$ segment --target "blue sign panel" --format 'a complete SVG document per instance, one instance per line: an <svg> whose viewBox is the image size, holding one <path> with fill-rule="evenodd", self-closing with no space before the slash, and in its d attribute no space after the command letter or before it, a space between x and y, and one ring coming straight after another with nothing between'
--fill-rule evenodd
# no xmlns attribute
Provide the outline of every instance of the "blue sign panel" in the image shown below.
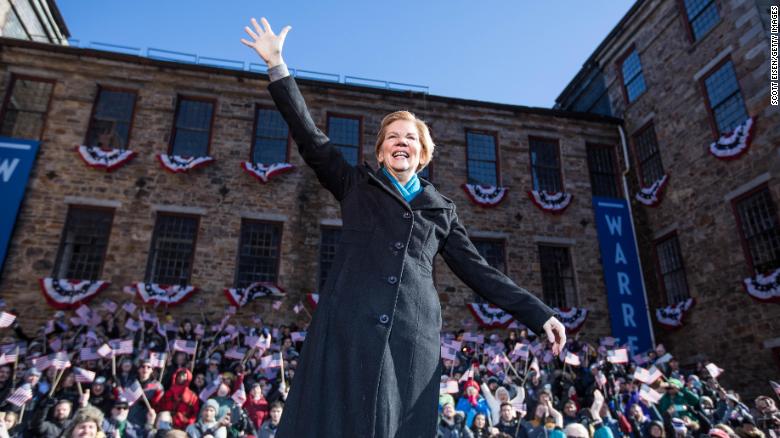
<svg viewBox="0 0 780 438"><path fill-rule="evenodd" d="M605 279L612 330L612 336L619 338L622 343L627 343L633 354L646 351L654 347L652 328L647 303L630 212L626 201L622 199L593 197L593 206L601 252L601 257Z"/></svg>
<svg viewBox="0 0 780 438"><path fill-rule="evenodd" d="M16 139L4 137L0 137L0 207L0 257L0 267L3 266L19 208L23 199L30 172L32 168L39 146L39 141Z"/></svg>

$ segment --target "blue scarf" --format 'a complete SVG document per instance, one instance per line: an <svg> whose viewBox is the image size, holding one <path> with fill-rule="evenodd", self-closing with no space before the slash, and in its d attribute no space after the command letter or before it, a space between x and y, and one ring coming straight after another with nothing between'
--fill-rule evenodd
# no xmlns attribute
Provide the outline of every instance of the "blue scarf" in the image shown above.
<svg viewBox="0 0 780 438"><path fill-rule="evenodd" d="M413 174L410 180L405 185L401 185L395 177L382 165L382 170L386 176L390 179L393 184L407 202L411 202L422 189L419 179L416 174Z"/></svg>

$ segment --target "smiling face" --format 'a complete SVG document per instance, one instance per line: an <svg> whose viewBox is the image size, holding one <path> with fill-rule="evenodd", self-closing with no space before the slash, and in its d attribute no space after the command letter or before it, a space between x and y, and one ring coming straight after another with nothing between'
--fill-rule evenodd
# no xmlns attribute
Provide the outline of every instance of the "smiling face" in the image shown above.
<svg viewBox="0 0 780 438"><path fill-rule="evenodd" d="M416 125L412 120L396 120L387 126L384 139L381 146L377 160L394 173L404 173L410 171L415 172L420 163L420 154L422 147L420 143L419 136Z"/></svg>

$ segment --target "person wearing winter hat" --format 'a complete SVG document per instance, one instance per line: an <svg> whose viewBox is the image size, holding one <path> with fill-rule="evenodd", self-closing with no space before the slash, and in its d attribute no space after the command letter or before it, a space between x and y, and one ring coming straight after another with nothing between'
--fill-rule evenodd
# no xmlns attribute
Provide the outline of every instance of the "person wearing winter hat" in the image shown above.
<svg viewBox="0 0 780 438"><path fill-rule="evenodd" d="M216 417L219 410L219 405L217 401L213 399L209 399L202 407L198 421L187 427L186 431L189 438L203 438L210 435L214 438L227 438L227 427L230 423L230 418L227 416L218 421Z"/></svg>
<svg viewBox="0 0 780 438"><path fill-rule="evenodd" d="M113 403L109 418L104 418L102 426L107 436L113 436L112 434L118 432L119 436L125 438L139 438L148 436L151 433L156 415L155 411L149 411L146 420L145 425L140 425L128 419L129 415L130 405L127 399L120 395Z"/></svg>
<svg viewBox="0 0 780 438"><path fill-rule="evenodd" d="M661 413L669 411L671 416L678 417L685 416L693 420L697 420L696 414L693 408L699 406L699 396L688 389L684 387L683 383L679 380L674 378L669 378L665 386L666 392L658 403L658 408ZM673 413L671 410L672 406L674 409Z"/></svg>
<svg viewBox="0 0 780 438"><path fill-rule="evenodd" d="M246 403L244 404L244 408L256 428L259 429L266 418L269 414L270 407L268 402L263 393L262 386L259 382L255 382L250 387Z"/></svg>
<svg viewBox="0 0 780 438"><path fill-rule="evenodd" d="M478 413L483 413L486 417L491 415L491 412L486 400L480 394L480 388L478 383L474 379L469 379L464 383L463 395L459 400L456 406L456 410L464 412L466 419L466 425L469 429L473 422L474 416Z"/></svg>
<svg viewBox="0 0 780 438"><path fill-rule="evenodd" d="M102 412L93 406L88 405L79 409L76 413L73 419L68 425L60 436L66 438L95 438L102 433L102 425L104 418Z"/></svg>
<svg viewBox="0 0 780 438"><path fill-rule="evenodd" d="M491 392L489 387L483 382L481 386L482 393L491 411L490 420L491 418L491 424L497 424L499 421L501 405L508 402L514 406L521 406L524 402L525 396L525 392L523 388L513 385L516 395L515 399L510 399L510 394L506 387L498 386L495 390L495 395Z"/></svg>
<svg viewBox="0 0 780 438"><path fill-rule="evenodd" d="M448 437L473 438L473 434L470 429L471 428L465 426L463 412L460 411L456 412L453 404L446 401L442 408L442 410L437 427L437 437Z"/></svg>

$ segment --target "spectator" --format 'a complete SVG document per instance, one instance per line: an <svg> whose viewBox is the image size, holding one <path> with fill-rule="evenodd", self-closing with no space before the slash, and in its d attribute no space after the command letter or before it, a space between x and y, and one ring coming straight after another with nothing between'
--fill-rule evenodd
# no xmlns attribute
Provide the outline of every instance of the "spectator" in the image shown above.
<svg viewBox="0 0 780 438"><path fill-rule="evenodd" d="M139 383L144 392L145 396L149 403L153 406L158 404L162 398L164 390L161 384L153 376L153 371L152 362L148 359L144 359L140 361L137 372ZM130 410L129 420L138 425L143 425L146 420L149 413L146 403L134 403Z"/></svg>
<svg viewBox="0 0 780 438"><path fill-rule="evenodd" d="M246 403L245 402L244 409L246 410L249 417L256 429L259 429L263 423L265 419L269 414L269 404L263 393L261 384L257 382L251 385Z"/></svg>
<svg viewBox="0 0 780 438"><path fill-rule="evenodd" d="M96 408L92 406L86 406L79 409L76 413L73 419L63 432L61 437L68 438L96 438L102 431L103 414Z"/></svg>
<svg viewBox="0 0 780 438"><path fill-rule="evenodd" d="M230 423L230 417L226 416L220 419L216 418L219 408L219 404L214 400L210 398L203 406L200 413L198 421L188 426L186 430L187 434L190 438L204 438L211 436L214 438L227 438L227 427Z"/></svg>
<svg viewBox="0 0 780 438"><path fill-rule="evenodd" d="M438 426L436 438L473 438L473 435L471 431L465 424L465 414L462 412L456 412L452 404L453 403L446 402L443 407Z"/></svg>
<svg viewBox="0 0 780 438"><path fill-rule="evenodd" d="M283 412L283 402L277 401L270 404L269 416L258 432L258 438L274 438Z"/></svg>
<svg viewBox="0 0 780 438"><path fill-rule="evenodd" d="M465 382L464 386L463 395L457 403L456 410L464 413L466 417L466 427L471 427L475 414L482 413L487 416L491 414L490 410L485 399L479 395L480 389L479 385L474 379L470 379Z"/></svg>
<svg viewBox="0 0 780 438"><path fill-rule="evenodd" d="M699 397L695 394L683 386L681 381L674 378L669 378L666 387L666 392L659 402L658 408L661 412L668 411L671 406L675 409L671 417L679 417L684 416L696 421L696 416L692 409L698 406L699 402Z"/></svg>
<svg viewBox="0 0 780 438"><path fill-rule="evenodd" d="M491 436L491 429L488 425L486 416L482 413L478 413L474 418L473 423L471 427L471 431L474 437L475 438L486 438Z"/></svg>
<svg viewBox="0 0 780 438"><path fill-rule="evenodd" d="M117 432L120 438L139 438L146 437L151 435L155 417L155 411L148 411L146 420L139 424L129 420L129 414L130 406L127 399L121 396L114 401L109 418L105 418L102 425L104 431L110 436Z"/></svg>
<svg viewBox="0 0 780 438"><path fill-rule="evenodd" d="M73 404L71 400L67 399L54 399L48 398L43 400L42 406L36 413L30 425L32 432L40 438L58 438L67 427L71 416ZM51 418L48 418L51 410L52 412Z"/></svg>
<svg viewBox="0 0 780 438"><path fill-rule="evenodd" d="M185 368L179 368L174 375L175 382L171 386L164 394L158 406L158 411L170 411L173 417L173 424L176 429L185 429L190 425L194 423L198 414L199 404L198 396L189 389L189 385L191 378L191 373L189 369Z"/></svg>

